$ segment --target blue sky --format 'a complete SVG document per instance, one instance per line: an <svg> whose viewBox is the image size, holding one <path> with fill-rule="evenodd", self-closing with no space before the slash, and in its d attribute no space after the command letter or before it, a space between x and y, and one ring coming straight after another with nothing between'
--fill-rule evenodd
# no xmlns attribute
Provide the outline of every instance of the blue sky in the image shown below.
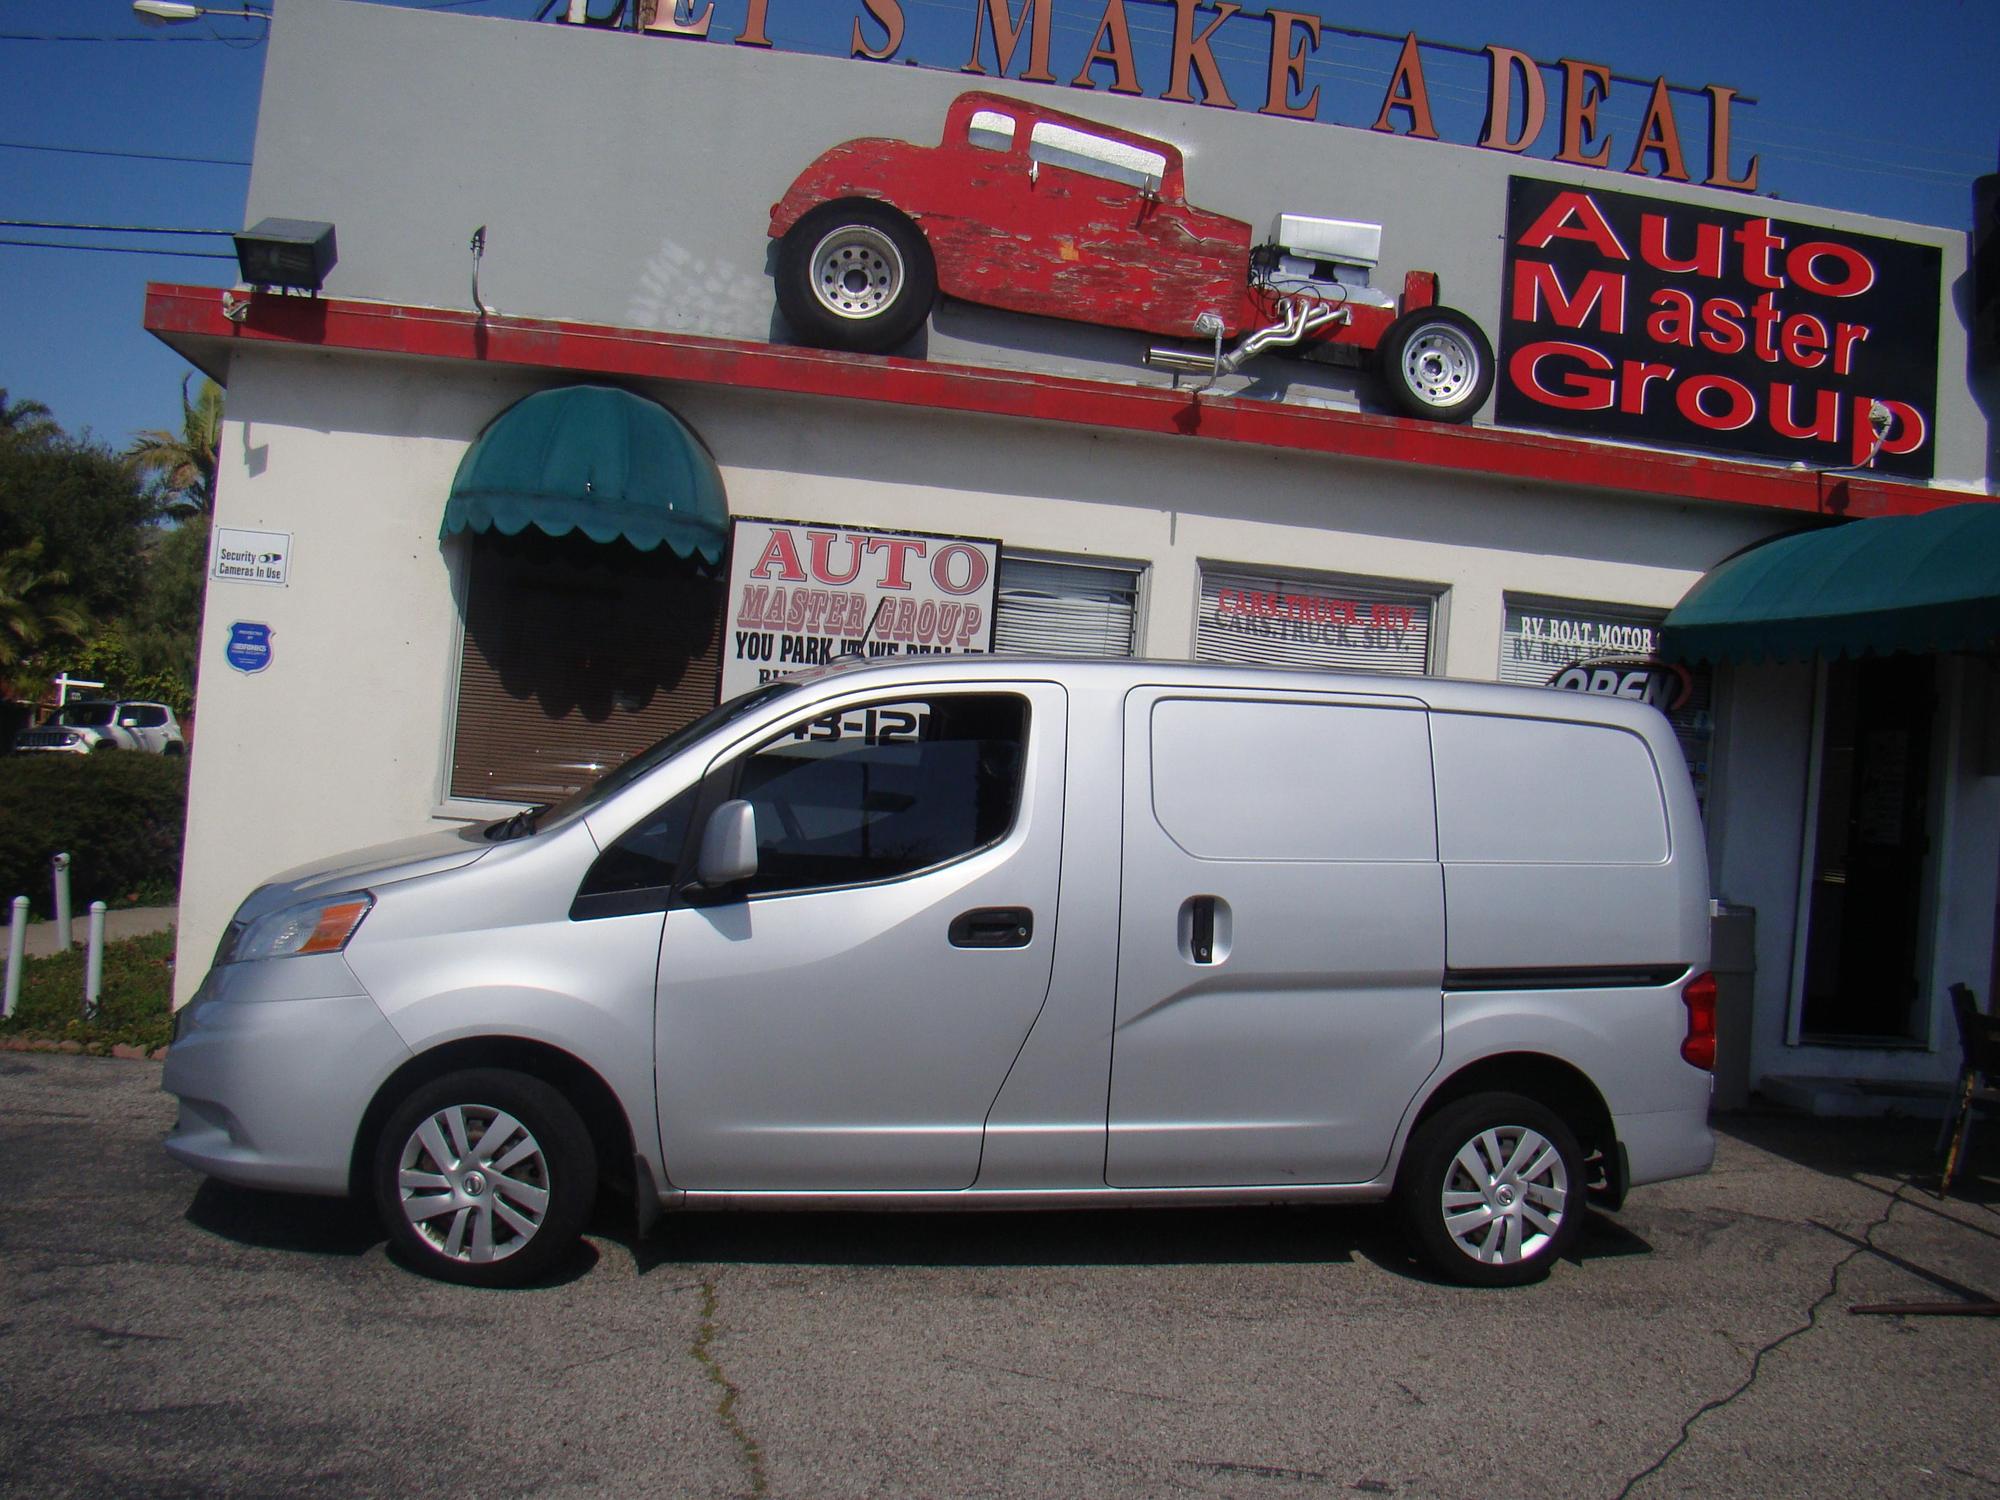
<svg viewBox="0 0 2000 1500"><path fill-rule="evenodd" d="M0 221L0 242L0 260L0 388L47 403L64 425L122 447L138 428L178 425L182 362L140 327L147 281L232 285L236 274L226 238L20 227L20 222L222 230L241 228L264 51L264 22L224 18L158 30L139 25L126 0L0 0ZM1613 73L1691 86L1722 84L1757 102L1737 106L1734 161L1760 157L1760 190L1782 199L1961 229L1970 225L1972 178L1995 170L2000 130L2000 7L1994 0L1910 0L1893 7L1853 0L1684 0L1649 7L1431 0L1288 0L1287 9L1318 12L1329 26L1476 48L1512 46L1548 64L1567 56L1607 65ZM1398 53L1396 43L1327 30L1307 69L1324 121L1364 127L1374 119ZM909 26L898 59L953 70L966 63L978 0L902 0ZM844 54L863 0L768 0L768 34L780 49ZM1424 58L1441 136L1474 140L1484 108L1485 63L1436 50ZM1159 93L1173 8L1162 0L1127 0L1146 93ZM1066 81L1090 43L1103 0L1055 0L1055 72ZM1230 90L1249 108L1261 101L1266 47L1248 39L1217 47ZM1639 84L1615 84L1600 121L1618 144L1632 141L1647 95ZM403 0L428 7L528 24L545 0ZM714 36L732 36L744 18L746 0L715 0ZM635 38L635 45L694 45Z"/></svg>

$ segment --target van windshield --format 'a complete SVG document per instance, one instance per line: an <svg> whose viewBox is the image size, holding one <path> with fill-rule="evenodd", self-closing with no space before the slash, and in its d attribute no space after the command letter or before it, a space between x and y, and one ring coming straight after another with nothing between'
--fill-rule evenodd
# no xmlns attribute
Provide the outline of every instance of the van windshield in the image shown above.
<svg viewBox="0 0 2000 1500"><path fill-rule="evenodd" d="M797 690L799 683L790 679L773 682L737 696L642 751L559 804L525 816L518 814L488 826L487 837L495 839L550 829L567 824L646 774L704 736Z"/></svg>

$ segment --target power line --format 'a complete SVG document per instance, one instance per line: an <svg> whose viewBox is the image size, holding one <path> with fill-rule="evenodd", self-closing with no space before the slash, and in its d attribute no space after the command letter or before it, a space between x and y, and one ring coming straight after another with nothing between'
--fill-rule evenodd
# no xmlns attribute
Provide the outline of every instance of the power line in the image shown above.
<svg viewBox="0 0 2000 1500"><path fill-rule="evenodd" d="M170 44L175 43L222 43L226 45L239 45L238 39L215 36L118 36L0 33L0 42L122 43Z"/></svg>
<svg viewBox="0 0 2000 1500"><path fill-rule="evenodd" d="M0 227L20 229L176 235L197 235L231 237L237 232L223 229L130 225L113 225L52 221L39 221L0 219Z"/></svg>
<svg viewBox="0 0 2000 1500"><path fill-rule="evenodd" d="M252 163L246 159L229 159L130 151L100 148L87 148L0 140L0 148L7 149L151 161L239 167L248 167Z"/></svg>
<svg viewBox="0 0 2000 1500"><path fill-rule="evenodd" d="M8 239L0 238L0 247L33 248L58 250L166 256L185 258L203 258L235 262L236 258L233 254L160 248L113 246L49 241Z"/></svg>

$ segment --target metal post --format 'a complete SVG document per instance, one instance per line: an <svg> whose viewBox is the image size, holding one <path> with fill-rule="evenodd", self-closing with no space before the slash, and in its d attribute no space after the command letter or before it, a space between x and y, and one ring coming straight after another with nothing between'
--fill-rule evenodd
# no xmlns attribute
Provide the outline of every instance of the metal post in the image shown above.
<svg viewBox="0 0 2000 1500"><path fill-rule="evenodd" d="M99 900L92 902L88 910L87 939L84 991L84 1018L91 1021L96 1016L102 980L106 903Z"/></svg>
<svg viewBox="0 0 2000 1500"><path fill-rule="evenodd" d="M52 872L54 903L54 913L60 947L65 951L74 946L72 909L69 872L71 857L66 851L54 855L52 859Z"/></svg>
<svg viewBox="0 0 2000 1500"><path fill-rule="evenodd" d="M14 1014L18 1002L24 965L29 899L25 896L16 896L11 903L8 939L8 953L5 976L4 1005L0 1007L0 1019L9 1018Z"/></svg>

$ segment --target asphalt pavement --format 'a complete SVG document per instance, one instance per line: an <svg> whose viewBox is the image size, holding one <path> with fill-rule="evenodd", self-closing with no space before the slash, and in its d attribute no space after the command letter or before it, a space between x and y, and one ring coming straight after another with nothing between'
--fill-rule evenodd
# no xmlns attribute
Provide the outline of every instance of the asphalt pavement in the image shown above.
<svg viewBox="0 0 2000 1500"><path fill-rule="evenodd" d="M443 1287L397 1266L367 1215L336 1201L286 1198L204 1183L159 1150L173 1113L155 1063L0 1053L0 1493L28 1496L905 1496L1576 1497L1992 1496L2000 1491L2000 1319L1851 1315L1852 1303L1990 1301L2000 1296L2000 1157L1989 1131L1950 1201L1933 1198L1935 1124L1732 1117L1710 1176L1640 1190L1540 1287L1481 1293L1433 1283L1407 1258L1387 1212L1315 1209L920 1216L749 1214L669 1218L644 1242L608 1222L550 1285L509 1294Z"/></svg>

